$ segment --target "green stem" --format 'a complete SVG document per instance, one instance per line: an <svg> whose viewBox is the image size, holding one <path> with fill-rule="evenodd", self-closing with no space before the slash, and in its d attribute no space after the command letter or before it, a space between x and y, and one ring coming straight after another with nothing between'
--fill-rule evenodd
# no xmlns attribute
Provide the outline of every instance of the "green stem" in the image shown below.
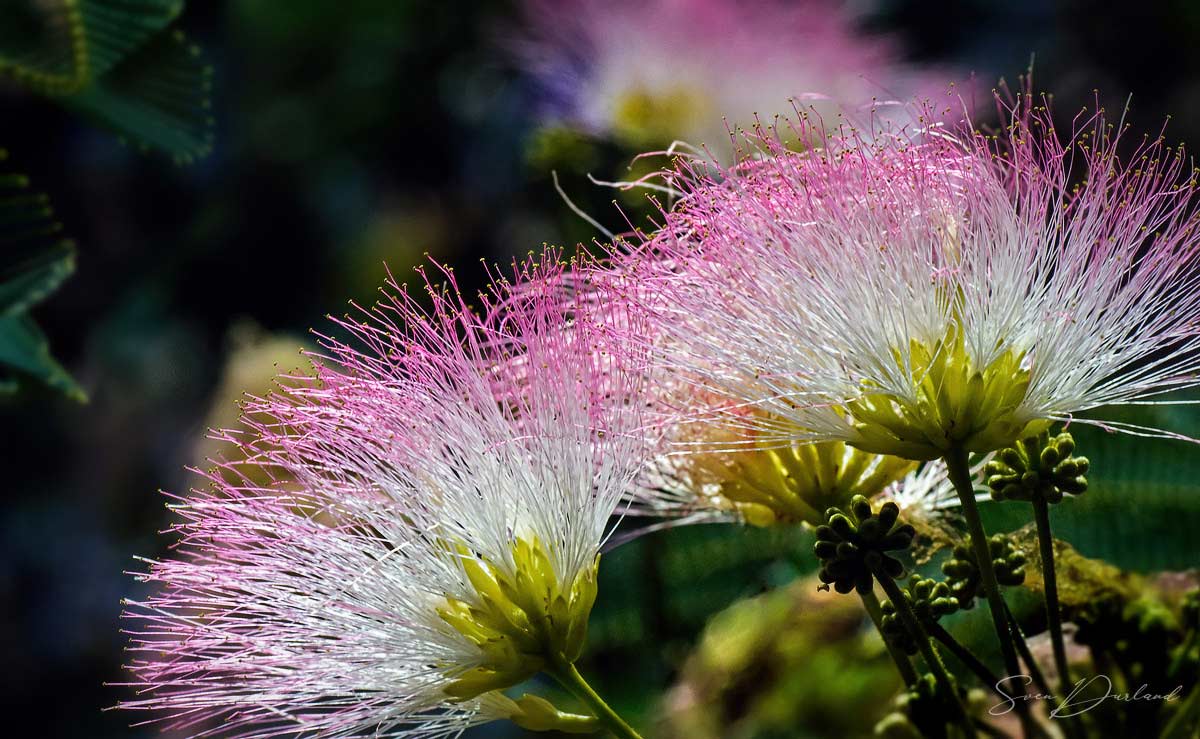
<svg viewBox="0 0 1200 739"><path fill-rule="evenodd" d="M1105 649L1091 645L1090 649L1095 672L1109 677L1113 683L1113 690L1117 693L1129 693L1128 682L1125 676L1125 668L1117 661L1110 659Z"/></svg>
<svg viewBox="0 0 1200 739"><path fill-rule="evenodd" d="M1046 612L1056 666L1059 673L1059 688L1065 695L1071 683L1068 660L1066 656L1057 588L1054 545L1051 533L1048 502L1040 494L1034 496L1032 502L1034 510L1041 557Z"/></svg>
<svg viewBox="0 0 1200 739"><path fill-rule="evenodd" d="M954 485L962 506L962 512L967 524L980 575L982 588L986 596L1008 677L1019 676L1019 665L1013 637L1008 624L1007 609L995 573L986 533L977 506L970 468L968 452L960 447L948 451L944 457L950 482ZM1039 733L1033 723L1026 701L1018 701L1016 708L1025 736Z"/></svg>
<svg viewBox="0 0 1200 739"><path fill-rule="evenodd" d="M1104 649L1093 644L1088 646L1091 657L1092 667L1092 672L1097 675L1105 675L1112 681L1113 692L1117 694L1128 694L1128 688L1119 668L1110 660ZM1114 720L1119 724L1113 729L1127 734L1127 717L1125 712L1116 712Z"/></svg>
<svg viewBox="0 0 1200 739"><path fill-rule="evenodd" d="M1168 671L1168 679L1174 679L1185 664L1190 653L1195 647L1199 630L1192 630L1173 659Z"/></svg>
<svg viewBox="0 0 1200 739"><path fill-rule="evenodd" d="M1054 694L1049 685L1037 662L1028 648L1025 637L1018 622L1005 603L1005 614L1009 624L1013 641L1021 658L1026 665L1033 683L1041 693L1048 695Z"/></svg>
<svg viewBox="0 0 1200 739"><path fill-rule="evenodd" d="M1055 562L1055 551L1049 516L1049 504L1041 494L1035 494L1031 500L1034 509L1044 586L1044 597L1048 628L1050 634L1055 665L1059 675L1059 690L1064 699L1071 691L1072 683L1066 653L1058 595ZM1086 718L1082 714L1067 718L1065 723L1066 733L1074 739L1079 739L1085 735L1083 724Z"/></svg>
<svg viewBox="0 0 1200 739"><path fill-rule="evenodd" d="M926 622L925 627L929 634L945 646L954 656L974 673L986 687L994 691L998 691L999 678L980 660L971 652L954 638L949 632L936 622Z"/></svg>
<svg viewBox="0 0 1200 739"><path fill-rule="evenodd" d="M573 664L560 655L555 655L549 662L545 671L565 688L588 706L599 720L619 739L641 739L640 735L631 727L592 689Z"/></svg>
<svg viewBox="0 0 1200 739"><path fill-rule="evenodd" d="M918 677L907 654L896 647L885 637L882 626L882 613L880 603L873 590L866 593L860 593L864 606L870 616L888 651L896 665L906 685L911 688L916 684Z"/></svg>
<svg viewBox="0 0 1200 739"><path fill-rule="evenodd" d="M936 649L914 613L899 586L878 567L872 567L874 575L893 604L907 631L914 637L924 661L941 688L946 701L955 713L955 719L966 728L968 737L974 736L974 727L959 697L953 682Z"/></svg>
<svg viewBox="0 0 1200 739"><path fill-rule="evenodd" d="M1172 719L1164 729L1159 739L1187 739L1196 735L1191 730L1200 718L1200 686L1196 686Z"/></svg>
<svg viewBox="0 0 1200 739"><path fill-rule="evenodd" d="M971 478L968 453L961 449L953 449L945 455L949 479L954 486L962 505L962 511L967 523L981 577L981 584L988 602L1008 676L1019 675L1019 666L1012 638L1007 624L1006 609L993 566L987 536L980 517Z"/></svg>

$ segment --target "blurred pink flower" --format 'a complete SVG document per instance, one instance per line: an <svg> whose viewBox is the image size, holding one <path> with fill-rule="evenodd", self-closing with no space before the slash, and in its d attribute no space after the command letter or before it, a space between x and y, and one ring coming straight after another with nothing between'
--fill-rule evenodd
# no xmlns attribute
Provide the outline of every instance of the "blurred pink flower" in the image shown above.
<svg viewBox="0 0 1200 739"><path fill-rule="evenodd" d="M775 114L792 114L791 97L802 98L830 117L843 106L858 110L877 100L900 100L919 94L942 100L959 73L905 64L895 39L859 30L859 19L846 3L829 0L743 2L738 0L526 0L523 13L527 28L515 33L511 45L521 63L542 87L547 121L582 129L599 136L610 136L637 147L665 146L675 139L723 150L730 142L723 116L731 127L753 125L756 115L769 123Z"/></svg>

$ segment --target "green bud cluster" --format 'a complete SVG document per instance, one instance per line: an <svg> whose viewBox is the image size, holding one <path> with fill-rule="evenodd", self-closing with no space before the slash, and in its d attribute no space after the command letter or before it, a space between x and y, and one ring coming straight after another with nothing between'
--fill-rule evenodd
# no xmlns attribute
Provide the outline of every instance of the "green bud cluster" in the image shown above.
<svg viewBox="0 0 1200 739"><path fill-rule="evenodd" d="M916 535L913 526L899 522L899 507L893 502L884 503L878 512L874 512L869 501L864 496L855 496L851 501L848 514L836 508L827 509L826 516L828 523L817 528L814 551L821 563L819 577L823 583L832 584L836 591L844 594L856 589L862 594L872 591L875 571L895 579L903 576L905 569L902 563L888 552L906 551Z"/></svg>
<svg viewBox="0 0 1200 739"><path fill-rule="evenodd" d="M910 600L914 611L920 620L924 622L936 622L942 617L953 613L959 610L958 600L953 596L947 583L928 578L924 578L914 575L910 580L908 587L905 591Z"/></svg>
<svg viewBox="0 0 1200 739"><path fill-rule="evenodd" d="M980 590L980 573L969 535L966 540L953 548L951 558L942 564L942 572L947 578L946 582L951 595L957 600L959 609L971 609ZM989 549L998 584L1006 586L1018 586L1024 583L1026 556L1008 535L996 534L988 539Z"/></svg>
<svg viewBox="0 0 1200 739"><path fill-rule="evenodd" d="M895 605L891 600L886 600L881 603L881 612L880 631L882 636L890 645L911 656L916 654L919 650L917 639L906 627L904 621L897 612ZM911 601L907 591L903 591L907 600Z"/></svg>
<svg viewBox="0 0 1200 739"><path fill-rule="evenodd" d="M984 477L994 499L1028 501L1040 497L1050 504L1062 501L1063 494L1079 495L1087 490L1088 458L1071 456L1076 446L1072 436L1065 432L1052 437L1045 431L1038 435L1022 439L1015 446L1003 449L985 466Z"/></svg>
<svg viewBox="0 0 1200 739"><path fill-rule="evenodd" d="M958 600L953 596L947 583L913 575L907 587L901 591L913 612L922 623L936 622L943 616L951 614L959 610ZM882 617L881 622L881 630L885 639L894 646L911 655L919 651L915 636L908 632L893 603L888 599L881 604Z"/></svg>

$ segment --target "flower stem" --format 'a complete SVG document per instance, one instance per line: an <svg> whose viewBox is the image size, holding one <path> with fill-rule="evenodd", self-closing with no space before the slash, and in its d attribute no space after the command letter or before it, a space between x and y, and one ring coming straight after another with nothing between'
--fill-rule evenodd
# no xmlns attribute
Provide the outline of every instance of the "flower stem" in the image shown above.
<svg viewBox="0 0 1200 739"><path fill-rule="evenodd" d="M1179 649L1168 670L1168 679L1174 679L1183 667L1186 662L1189 655L1196 645L1198 635L1200 635L1200 631L1193 629Z"/></svg>
<svg viewBox="0 0 1200 739"><path fill-rule="evenodd" d="M992 561L988 541L977 506L971 476L968 452L960 447L948 451L944 457L950 482L954 485L962 506L962 511L967 524L981 578L982 588L986 596L1008 677L1019 676L1019 666L1013 635L1009 627L1007 608L999 587ZM1026 701L1018 701L1016 708L1025 736L1039 733L1034 725Z"/></svg>
<svg viewBox="0 0 1200 739"><path fill-rule="evenodd" d="M1048 502L1040 495L1034 495L1032 502L1034 510L1041 557L1041 562L1044 584L1045 605L1055 661L1059 676L1059 688L1065 693L1071 682L1065 648L1058 598L1055 564L1054 544L1051 533Z"/></svg>
<svg viewBox="0 0 1200 739"><path fill-rule="evenodd" d="M991 670L968 649L960 643L944 628L936 622L927 622L925 626L931 636L941 643L961 662L975 673L985 686L994 691L998 691L1000 680Z"/></svg>
<svg viewBox="0 0 1200 739"><path fill-rule="evenodd" d="M1044 694L1053 695L1053 691L1050 687L1037 662L1028 648L1025 637L1018 622L1005 603L1005 613L1011 629L1012 638L1017 649L1028 670L1034 685Z"/></svg>
<svg viewBox="0 0 1200 739"><path fill-rule="evenodd" d="M910 688L916 684L918 677L907 654L895 647L884 635L882 627L882 613L879 601L873 590L866 593L859 593L864 605L905 683Z"/></svg>
<svg viewBox="0 0 1200 739"><path fill-rule="evenodd" d="M1200 718L1200 686L1196 686L1160 735L1160 739L1186 739L1195 735L1191 730Z"/></svg>
<svg viewBox="0 0 1200 739"><path fill-rule="evenodd" d="M898 585L879 568L874 568L874 575L893 604L907 631L912 634L927 666L941 688L946 701L955 713L955 719L967 729L967 737L974 735L974 727L960 699L954 684L941 658Z"/></svg>
<svg viewBox="0 0 1200 739"><path fill-rule="evenodd" d="M979 514L972 482L967 451L955 448L945 455L949 479L954 486L962 505L962 512L967 522L971 540L981 577L981 586L987 598L1008 676L1019 675L1019 666L1013 640L1007 623L1006 609L993 566L986 533Z"/></svg>
<svg viewBox="0 0 1200 739"><path fill-rule="evenodd" d="M556 655L550 659L545 671L565 688L588 706L594 714L609 730L613 735L622 739L641 739L640 735L621 718L589 685L573 664L560 655Z"/></svg>
<svg viewBox="0 0 1200 739"><path fill-rule="evenodd" d="M1025 664L1033 684L1042 695L1056 695L1049 685L1038 663L1032 654L1028 647L1026 638L1016 618L1006 604L1005 606L1006 614L1012 633L1012 637L1022 660ZM1074 716L1064 719L1065 731L1066 735L1075 739L1088 736L1082 725L1089 719L1085 716ZM1071 685L1062 683L1060 699L1064 700L1069 693Z"/></svg>

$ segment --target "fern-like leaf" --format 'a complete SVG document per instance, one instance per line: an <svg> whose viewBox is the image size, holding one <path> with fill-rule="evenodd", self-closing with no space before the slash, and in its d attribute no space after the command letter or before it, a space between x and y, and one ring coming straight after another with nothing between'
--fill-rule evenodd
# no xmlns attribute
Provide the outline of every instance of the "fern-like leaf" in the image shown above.
<svg viewBox="0 0 1200 739"><path fill-rule="evenodd" d="M51 95L66 94L81 87L86 82L87 54L82 13L78 3L61 0L39 3L22 0L0 0L0 66L0 71L11 76L19 83L42 94Z"/></svg>
<svg viewBox="0 0 1200 739"><path fill-rule="evenodd" d="M183 0L76 0L81 12L88 53L87 79L98 80L133 53L140 49L159 35L183 11Z"/></svg>
<svg viewBox="0 0 1200 739"><path fill-rule="evenodd" d="M183 8L179 0L0 0L0 16L5 20L0 26L0 71L7 71L20 82L41 93L49 95L72 94L104 74L125 56L139 48L171 22Z"/></svg>
<svg viewBox="0 0 1200 739"><path fill-rule="evenodd" d="M78 401L86 401L86 395L70 375L50 354L48 341L30 316L24 314L0 318L0 368L10 373L7 377L0 374L0 392L13 392L21 387L20 378L24 376L34 379Z"/></svg>
<svg viewBox="0 0 1200 739"><path fill-rule="evenodd" d="M82 391L50 353L46 339L28 315L28 310L58 287L74 271L75 253L73 242L63 236L46 196L30 189L30 183L24 175L4 173L0 175L0 392L13 390L19 385L18 378L34 379L78 399L83 399ZM0 149L0 162L7 158L6 152Z"/></svg>
<svg viewBox="0 0 1200 739"><path fill-rule="evenodd" d="M206 155L212 148L211 69L203 62L199 49L179 32L166 29L182 10L182 0L0 0L0 70L31 90L52 97L96 120L143 150L159 149L182 164Z"/></svg>
<svg viewBox="0 0 1200 739"><path fill-rule="evenodd" d="M191 42L178 30L161 33L106 74L63 102L117 132L125 142L144 150L156 149L169 154L177 163L185 164L207 155L213 146L213 122L211 111L212 68L204 62L200 48Z"/></svg>

